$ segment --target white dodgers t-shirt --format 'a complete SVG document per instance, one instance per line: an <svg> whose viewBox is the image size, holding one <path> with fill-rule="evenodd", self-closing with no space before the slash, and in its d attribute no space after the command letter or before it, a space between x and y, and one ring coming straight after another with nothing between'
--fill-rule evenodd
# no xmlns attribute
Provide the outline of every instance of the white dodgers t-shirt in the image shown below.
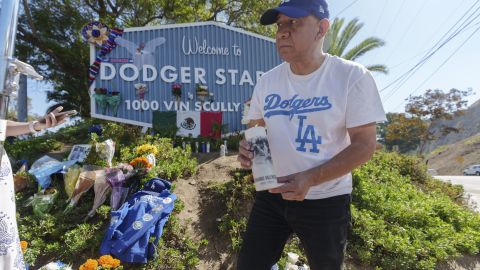
<svg viewBox="0 0 480 270"><path fill-rule="evenodd" d="M331 159L350 144L350 140L347 129L375 122L380 122L386 120L376 84L372 76L368 70L359 64L333 56L327 55L321 67L309 75L299 75L293 74L288 63L283 63L263 75L259 80L253 93L248 119L264 119L266 125L273 162L277 177L286 176L316 167ZM341 177L310 188L305 199L319 199L351 193L352 189L352 178L350 173Z"/></svg>

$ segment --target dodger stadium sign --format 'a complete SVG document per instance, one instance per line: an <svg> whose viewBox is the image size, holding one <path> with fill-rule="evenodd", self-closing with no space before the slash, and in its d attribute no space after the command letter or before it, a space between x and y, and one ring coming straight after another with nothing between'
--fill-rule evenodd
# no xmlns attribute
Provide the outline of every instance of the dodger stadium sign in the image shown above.
<svg viewBox="0 0 480 270"><path fill-rule="evenodd" d="M250 98L257 80L262 74L280 63L275 47L274 40L255 34L214 22L184 24L125 29L123 36L116 39L117 47L102 60L98 77L90 90L91 96L91 111L93 117L148 127L152 127L152 111L202 111L223 112L223 124L227 124L230 132L243 129L240 121L244 102ZM116 107L95 97L100 88L107 95L117 95L116 100L120 100ZM180 91L175 93L172 91L174 84L181 85ZM95 51L91 50L91 58L95 60ZM199 84L205 93L198 91Z"/></svg>

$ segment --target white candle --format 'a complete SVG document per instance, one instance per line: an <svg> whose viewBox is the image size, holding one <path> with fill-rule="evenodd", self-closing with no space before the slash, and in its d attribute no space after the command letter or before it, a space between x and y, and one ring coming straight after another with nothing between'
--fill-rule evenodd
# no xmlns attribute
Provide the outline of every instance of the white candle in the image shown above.
<svg viewBox="0 0 480 270"><path fill-rule="evenodd" d="M254 178L254 182L256 190L259 191L267 190L281 186L282 184L277 182L277 180L274 169L272 159L265 128L260 126L256 126L248 129L245 132L246 140L250 143L252 151L254 156L252 160L252 169Z"/></svg>
<svg viewBox="0 0 480 270"><path fill-rule="evenodd" d="M220 147L220 156L223 157L225 156L225 145L222 144Z"/></svg>

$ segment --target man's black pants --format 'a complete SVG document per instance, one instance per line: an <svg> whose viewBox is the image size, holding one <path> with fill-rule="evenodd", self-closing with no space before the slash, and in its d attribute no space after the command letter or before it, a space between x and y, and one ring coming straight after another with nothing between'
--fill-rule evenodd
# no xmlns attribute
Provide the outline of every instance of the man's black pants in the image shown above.
<svg viewBox="0 0 480 270"><path fill-rule="evenodd" d="M269 270L280 258L287 240L292 233L296 233L305 249L309 265L311 270L336 270L342 267L348 232L350 228L351 220L350 207L351 195L347 194L319 200L289 201L283 200L280 194L272 194L267 191L257 192L255 200L249 219L242 246L237 263L237 270Z"/></svg>

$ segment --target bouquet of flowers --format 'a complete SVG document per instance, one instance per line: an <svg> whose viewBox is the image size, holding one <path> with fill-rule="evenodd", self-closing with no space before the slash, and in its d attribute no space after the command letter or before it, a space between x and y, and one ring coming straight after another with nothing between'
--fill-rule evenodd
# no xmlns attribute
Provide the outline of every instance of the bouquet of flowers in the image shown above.
<svg viewBox="0 0 480 270"><path fill-rule="evenodd" d="M105 179L105 170L102 168L94 166L89 166L87 165L83 167L83 172L80 173L73 192L69 203L64 211L64 215L68 213L75 207L82 196L85 193L92 187L93 187L97 179Z"/></svg>
<svg viewBox="0 0 480 270"><path fill-rule="evenodd" d="M42 217L46 214L48 213L55 203L59 193L55 188L49 188L44 191L45 192L40 192L31 197L26 201L25 206L32 206L34 215L37 217Z"/></svg>
<svg viewBox="0 0 480 270"><path fill-rule="evenodd" d="M69 168L67 172L64 176L64 180L66 195L67 193L69 200L72 196L73 192L74 192L77 181L82 170L80 166L76 165L73 165L73 166Z"/></svg>
<svg viewBox="0 0 480 270"><path fill-rule="evenodd" d="M199 97L203 98L204 100L205 96L207 96L209 95L208 88L206 85L197 84L196 87L196 95Z"/></svg>
<svg viewBox="0 0 480 270"><path fill-rule="evenodd" d="M145 156L149 154L152 154L157 155L158 153L158 148L151 144L144 144L137 147L136 147L135 151L138 156Z"/></svg>
<svg viewBox="0 0 480 270"><path fill-rule="evenodd" d="M110 199L110 203L112 211L117 210L123 204L127 197L129 191L129 187L125 186L127 181L133 174L133 167L128 164L119 164L116 168L106 169L106 180L110 187L111 187L112 191Z"/></svg>
<svg viewBox="0 0 480 270"><path fill-rule="evenodd" d="M99 157L105 160L106 160L108 167L112 167L112 160L115 153L115 142L110 139L107 140L101 143L96 143L96 152L98 153Z"/></svg>
<svg viewBox="0 0 480 270"><path fill-rule="evenodd" d="M153 166L152 163L150 163L146 157L138 157L134 159L129 163L133 168L133 172L134 172L133 176L128 179L128 180L124 182L124 187L128 187L128 193L126 197L127 198L128 198L137 191L138 191L140 185L140 181L147 173Z"/></svg>
<svg viewBox="0 0 480 270"><path fill-rule="evenodd" d="M151 169L152 168L152 164L144 157L138 157L134 159L129 163L134 169L137 173L145 173Z"/></svg>
<svg viewBox="0 0 480 270"><path fill-rule="evenodd" d="M158 150L157 147L151 144L144 144L139 146L135 149L135 152L138 157L145 157L148 163L150 163L153 168L156 164L156 160L155 156L158 154Z"/></svg>
<svg viewBox="0 0 480 270"><path fill-rule="evenodd" d="M109 255L103 255L105 256L102 256L98 259L89 259L83 264L79 267L79 270L101 270L105 269L118 270L123 270L123 266L121 266L121 264L120 260L116 259Z"/></svg>
<svg viewBox="0 0 480 270"><path fill-rule="evenodd" d="M143 101L145 97L146 92L148 91L147 86L147 85L142 83L138 83L134 85L135 89L136 89L136 93L140 101Z"/></svg>
<svg viewBox="0 0 480 270"><path fill-rule="evenodd" d="M51 262L44 266L38 269L41 270L72 270L72 267L63 263L59 261L55 262Z"/></svg>
<svg viewBox="0 0 480 270"><path fill-rule="evenodd" d="M182 84L178 83L174 83L172 86L172 95L176 98L177 102L181 97L182 93L181 88L182 88Z"/></svg>
<svg viewBox="0 0 480 270"><path fill-rule="evenodd" d="M106 175L104 174L103 173L102 177L98 177L95 179L94 188L95 197L94 198L94 202L91 210L88 214L87 216L89 217L93 217L96 212L96 211L105 201L107 197L107 195L110 190L110 186L106 180Z"/></svg>

